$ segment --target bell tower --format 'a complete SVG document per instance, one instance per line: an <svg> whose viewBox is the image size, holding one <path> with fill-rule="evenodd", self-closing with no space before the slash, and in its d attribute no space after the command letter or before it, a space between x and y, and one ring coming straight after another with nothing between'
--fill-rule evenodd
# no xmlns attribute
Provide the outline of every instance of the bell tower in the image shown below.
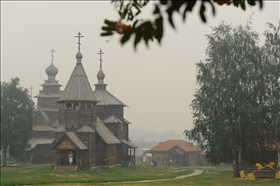
<svg viewBox="0 0 280 186"><path fill-rule="evenodd" d="M92 92L93 92L84 69L82 63L82 55L80 51L80 47L81 43L80 42L81 34L79 31L77 38L78 36L78 51L76 55L76 65L64 90L58 102L59 104L59 123L65 127L66 131L76 132L84 126L87 125L94 129L95 129L96 125L97 117L97 108L96 106L98 101L95 98Z"/></svg>

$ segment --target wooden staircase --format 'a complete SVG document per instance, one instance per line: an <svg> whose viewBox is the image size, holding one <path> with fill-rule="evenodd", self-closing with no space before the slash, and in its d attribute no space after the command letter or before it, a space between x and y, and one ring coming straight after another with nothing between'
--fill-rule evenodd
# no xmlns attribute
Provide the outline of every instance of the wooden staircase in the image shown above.
<svg viewBox="0 0 280 186"><path fill-rule="evenodd" d="M56 166L54 169L54 171L73 171L77 170L78 166L72 165L73 166L67 165L58 165L60 166Z"/></svg>

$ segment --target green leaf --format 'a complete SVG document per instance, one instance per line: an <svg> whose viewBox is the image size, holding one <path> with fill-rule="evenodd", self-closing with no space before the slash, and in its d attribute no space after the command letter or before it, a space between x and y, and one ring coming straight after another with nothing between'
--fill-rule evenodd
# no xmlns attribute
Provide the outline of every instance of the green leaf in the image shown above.
<svg viewBox="0 0 280 186"><path fill-rule="evenodd" d="M101 36L109 36L114 34L111 32L104 32L106 33L101 33Z"/></svg>
<svg viewBox="0 0 280 186"><path fill-rule="evenodd" d="M153 13L154 14L159 14L160 12L160 11L159 7L155 4L155 9Z"/></svg>
<svg viewBox="0 0 280 186"><path fill-rule="evenodd" d="M241 6L242 9L245 10L246 10L245 0L244 0L240 2Z"/></svg>
<svg viewBox="0 0 280 186"><path fill-rule="evenodd" d="M124 2L125 1L121 1L120 8L119 9L121 10L123 6Z"/></svg>
<svg viewBox="0 0 280 186"><path fill-rule="evenodd" d="M133 23L132 28L136 28L135 27L139 20L137 20Z"/></svg>
<svg viewBox="0 0 280 186"><path fill-rule="evenodd" d="M104 23L110 26L114 26L115 24L115 22L107 20L105 20Z"/></svg>
<svg viewBox="0 0 280 186"><path fill-rule="evenodd" d="M125 32L122 38L121 39L121 44L123 44L127 42L130 38L133 32L130 30L126 32Z"/></svg>
<svg viewBox="0 0 280 186"><path fill-rule="evenodd" d="M132 6L136 8L137 10L136 14L134 15L138 15L141 11L139 7L140 7L139 4L135 4L135 2Z"/></svg>
<svg viewBox="0 0 280 186"><path fill-rule="evenodd" d="M153 37L154 29L152 24L149 20L147 23L146 21L143 25L143 29L142 30L143 36L142 36L146 44L147 47L148 45L148 41L152 39Z"/></svg>
<svg viewBox="0 0 280 186"><path fill-rule="evenodd" d="M197 1L189 1L188 0L187 5L184 10L183 15L183 20L184 22L186 17L186 13L187 11L191 12L193 7L194 7L194 6L196 2Z"/></svg>
<svg viewBox="0 0 280 186"><path fill-rule="evenodd" d="M131 9L129 9L128 12L128 16L127 20L129 21L130 19L130 21L134 19L134 17L133 13Z"/></svg>
<svg viewBox="0 0 280 186"><path fill-rule="evenodd" d="M120 11L118 11L120 18L123 19L124 18L124 14Z"/></svg>
<svg viewBox="0 0 280 186"><path fill-rule="evenodd" d="M168 20L170 24L174 29L175 27L175 26L173 22L172 13L173 15L173 9L169 7L166 11L168 14Z"/></svg>
<svg viewBox="0 0 280 186"><path fill-rule="evenodd" d="M263 0L259 0L260 8L261 10L263 6Z"/></svg>
<svg viewBox="0 0 280 186"><path fill-rule="evenodd" d="M185 9L185 11L190 11L191 12L193 8L196 3L196 1L187 1L187 5Z"/></svg>
<svg viewBox="0 0 280 186"><path fill-rule="evenodd" d="M252 5L252 6L256 5L256 4L255 0L247 0L248 4Z"/></svg>
<svg viewBox="0 0 280 186"><path fill-rule="evenodd" d="M162 5L166 5L168 1L169 0L160 0L160 2Z"/></svg>
<svg viewBox="0 0 280 186"><path fill-rule="evenodd" d="M156 19L156 29L155 38L159 41L157 42L161 43L161 41L163 34L163 19L164 18L160 17Z"/></svg>
<svg viewBox="0 0 280 186"><path fill-rule="evenodd" d="M206 9L203 3L202 2L200 9L200 13L199 11L201 19L204 23L206 22L206 18L204 14L204 13Z"/></svg>
<svg viewBox="0 0 280 186"><path fill-rule="evenodd" d="M141 27L142 26L138 27L135 33L134 48L136 49L137 44L139 43L142 37Z"/></svg>
<svg viewBox="0 0 280 186"><path fill-rule="evenodd" d="M107 27L103 26L102 29L102 30L107 31L113 31L113 28L111 27Z"/></svg>

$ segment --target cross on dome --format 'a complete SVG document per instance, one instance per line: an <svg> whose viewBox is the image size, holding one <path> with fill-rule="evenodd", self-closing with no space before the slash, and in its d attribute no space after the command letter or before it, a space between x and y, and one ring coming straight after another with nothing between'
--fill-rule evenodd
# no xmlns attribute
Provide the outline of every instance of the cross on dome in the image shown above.
<svg viewBox="0 0 280 186"><path fill-rule="evenodd" d="M100 69L102 69L102 54L106 54L100 49L99 53L96 53L100 55L100 60L99 58L100 64Z"/></svg>
<svg viewBox="0 0 280 186"><path fill-rule="evenodd" d="M79 35L74 37L78 38L78 43L77 41L78 47L78 51L80 51L80 44L81 46L80 39L81 37L85 37L83 36L82 35L80 32L76 35Z"/></svg>
<svg viewBox="0 0 280 186"><path fill-rule="evenodd" d="M51 54L52 58L51 63L53 63L54 53L55 52L57 52L53 50L55 49L53 49L49 52L53 53Z"/></svg>

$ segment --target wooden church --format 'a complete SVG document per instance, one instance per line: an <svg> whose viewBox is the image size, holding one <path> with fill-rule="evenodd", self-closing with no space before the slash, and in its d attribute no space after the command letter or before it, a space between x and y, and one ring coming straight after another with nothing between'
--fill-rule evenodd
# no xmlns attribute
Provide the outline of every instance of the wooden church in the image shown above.
<svg viewBox="0 0 280 186"><path fill-rule="evenodd" d="M80 41L81 33L78 33L78 52L76 55L76 64L65 88L57 100L58 106L58 122L55 122L57 126L52 126L56 129L53 132L55 136L54 140L51 145L50 149L55 151L55 155L54 160L56 167L63 165L69 165L68 155L71 150L73 154L73 165L81 169L86 169L95 166L100 166L115 165L119 163L123 165L128 165L135 164L135 149L138 148L129 141L129 123L124 117L124 107L128 107L123 102L107 91L104 82L105 75L102 70L102 52L100 49L100 68L97 76L98 82L95 86L95 90L92 89L85 71L82 64L82 55L80 49Z"/></svg>

